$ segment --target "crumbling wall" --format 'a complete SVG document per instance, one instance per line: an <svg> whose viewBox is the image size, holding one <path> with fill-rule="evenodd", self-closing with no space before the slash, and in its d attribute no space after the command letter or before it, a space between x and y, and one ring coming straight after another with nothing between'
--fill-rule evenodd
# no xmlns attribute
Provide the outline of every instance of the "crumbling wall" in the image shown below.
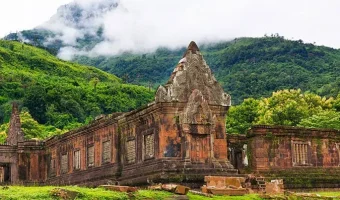
<svg viewBox="0 0 340 200"><path fill-rule="evenodd" d="M340 164L339 131L322 129L309 129L292 127L272 126L255 126L248 132L249 140L249 144L251 155L251 171L269 178L284 178L285 188L294 188L339 187L340 175L339 177Z"/></svg>
<svg viewBox="0 0 340 200"><path fill-rule="evenodd" d="M252 166L254 170L281 169L285 169L295 167L338 167L340 164L340 140L338 137L339 132L335 130L309 129L289 127L280 127L258 126L252 129L251 128L249 135L252 136L251 144L252 158L254 162Z"/></svg>

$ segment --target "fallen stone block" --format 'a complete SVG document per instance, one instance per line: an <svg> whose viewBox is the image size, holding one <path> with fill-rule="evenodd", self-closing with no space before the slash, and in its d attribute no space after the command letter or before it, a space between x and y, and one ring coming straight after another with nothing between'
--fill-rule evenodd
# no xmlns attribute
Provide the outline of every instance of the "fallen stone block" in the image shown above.
<svg viewBox="0 0 340 200"><path fill-rule="evenodd" d="M161 187L162 189L170 192L174 192L176 190L177 184L163 184Z"/></svg>
<svg viewBox="0 0 340 200"><path fill-rule="evenodd" d="M281 188L283 188L283 184L279 184L281 183L274 181L272 182L266 182L265 185L265 193L268 194L283 194L284 192L285 191Z"/></svg>
<svg viewBox="0 0 340 200"><path fill-rule="evenodd" d="M179 185L178 184L175 190L175 193L178 194L185 195L189 192L190 188L185 186Z"/></svg>
<svg viewBox="0 0 340 200"><path fill-rule="evenodd" d="M163 184L162 186L161 184L161 189L165 190L166 191L172 192L177 194L186 195L190 189L191 188L182 185L172 184Z"/></svg>
<svg viewBox="0 0 340 200"><path fill-rule="evenodd" d="M241 177L226 177L225 182L226 186L230 186L228 187L232 186L238 188L242 188L242 183L246 182L245 181L245 178Z"/></svg>
<svg viewBox="0 0 340 200"><path fill-rule="evenodd" d="M208 193L208 190L206 185L203 185L201 188L202 193Z"/></svg>
<svg viewBox="0 0 340 200"><path fill-rule="evenodd" d="M153 190L162 190L162 184L157 184L159 185L153 185L148 187L148 189Z"/></svg>
<svg viewBox="0 0 340 200"><path fill-rule="evenodd" d="M242 188L242 183L245 183L245 178L241 177L233 177L215 176L205 176L205 180L207 187L225 188L229 187L232 188Z"/></svg>

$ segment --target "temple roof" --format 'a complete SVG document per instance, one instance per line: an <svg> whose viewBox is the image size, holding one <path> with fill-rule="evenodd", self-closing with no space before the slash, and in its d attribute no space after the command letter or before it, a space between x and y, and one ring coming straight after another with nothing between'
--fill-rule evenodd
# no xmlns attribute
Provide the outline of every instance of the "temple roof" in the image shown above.
<svg viewBox="0 0 340 200"><path fill-rule="evenodd" d="M167 84L158 88L155 99L156 102L169 102L173 101L182 102L188 102L189 97L194 90L199 90L202 94L204 99L206 99L210 104L217 105L230 106L230 95L226 94L223 90L221 86L216 80L212 73L210 67L206 63L196 43L192 41L189 45L183 57L175 68Z"/></svg>

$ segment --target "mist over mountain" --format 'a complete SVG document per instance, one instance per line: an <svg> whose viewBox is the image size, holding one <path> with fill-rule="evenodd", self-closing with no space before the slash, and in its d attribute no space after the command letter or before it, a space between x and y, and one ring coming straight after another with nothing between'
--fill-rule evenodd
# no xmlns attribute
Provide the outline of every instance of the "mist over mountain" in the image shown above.
<svg viewBox="0 0 340 200"><path fill-rule="evenodd" d="M320 5L314 1L310 1L307 5L300 2L287 1L282 3L264 0L257 2L242 0L235 3L217 0L207 1L162 1L150 0L146 1L128 0L76 0L70 4L60 7L57 12L49 21L34 29L8 35L5 39L12 40L20 40L43 48L63 59L75 61L82 64L91 65L121 77L125 82L155 87L166 81L183 53L185 47L192 39L197 42L216 77L226 91L232 95L234 104L240 103L244 98L270 96L273 91L284 89L300 89L327 96L337 96L340 86L340 50L317 45L312 38L316 38L325 43L330 40L333 46L338 46L337 41L331 39L338 26L327 26L318 13L324 10L324 5ZM335 13L332 5L327 12L322 13L331 23ZM317 27L330 37L324 37L316 31L312 31ZM292 39L291 35L302 35L304 40ZM257 37L240 37L244 35ZM281 34L271 34L277 32Z"/></svg>
<svg viewBox="0 0 340 200"><path fill-rule="evenodd" d="M5 38L10 39L20 39L38 46L48 47L62 59L71 60L76 56L86 55L91 57L120 55L125 52L140 53L149 53L161 48L177 49L185 46L193 40L200 44L216 43L242 37L261 37L265 34L269 35L278 33L289 39L302 39L306 42L327 45L333 47L340 47L340 41L336 40L338 31L337 9L340 3L336 1L332 1L325 4L312 0L307 2L289 0L282 2L275 2L268 0L253 1L247 0L234 1L214 0L209 1L199 0L188 0L184 1L176 0L168 1L148 0L144 1L134 0L74 0L73 2L58 9L57 13L53 15L49 21L34 29L11 34ZM314 29L322 29L322 35Z"/></svg>
<svg viewBox="0 0 340 200"><path fill-rule="evenodd" d="M56 55L58 54L62 59L70 60L75 53L92 49L97 44L104 40L103 33L103 16L118 7L117 0L81 1L77 0L69 4L58 7L57 13L52 16L49 21L31 30L26 30L16 33L9 34L5 39L12 40L18 40L35 45L36 46L45 47L52 53ZM73 53L66 53L73 50Z"/></svg>

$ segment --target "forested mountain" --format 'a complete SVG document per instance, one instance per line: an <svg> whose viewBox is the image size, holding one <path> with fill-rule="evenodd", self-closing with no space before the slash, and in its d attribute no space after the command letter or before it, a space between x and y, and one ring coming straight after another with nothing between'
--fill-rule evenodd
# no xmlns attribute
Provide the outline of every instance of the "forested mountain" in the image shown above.
<svg viewBox="0 0 340 200"><path fill-rule="evenodd" d="M269 97L273 91L284 89L300 89L304 91L310 91L322 96L337 96L340 86L340 50L306 43L301 40L293 41L276 34L259 38L240 38L229 41L222 41L212 44L204 44L197 42L207 61L218 81L222 84L225 91L231 94L233 104L239 104L246 98L252 97L256 98L264 96ZM74 54L73 61L83 64L93 66L120 77L124 82L149 86L155 88L160 84L166 82L174 67L180 59L185 50L185 46L179 49L171 50L160 46L155 52L140 54L134 54L143 50L133 49L129 52L111 52L116 47L122 49L119 45L119 36L108 37L108 35L117 33L114 30L120 27L111 27L110 21L115 20L119 21L116 14L121 12L129 14L129 10L124 9L123 3L115 0L99 0L90 2L82 1L75 1L60 7L50 20L40 26L33 29L10 34L4 38L8 40L20 40L44 48L54 55L61 55L67 51L71 59ZM99 52L93 49L100 49L101 45L107 41L112 45Z"/></svg>
<svg viewBox="0 0 340 200"><path fill-rule="evenodd" d="M53 133L57 129L64 130L76 127L93 119L96 115L128 111L144 105L153 100L153 91L146 87L127 84L123 83L120 78L93 67L84 66L79 64L64 61L57 58L46 51L30 45L26 45L18 42L0 40L0 125L8 122L11 110L11 102L17 101L23 109L23 115L27 123L23 123L23 128L33 126L34 132L28 137L47 137L48 132ZM50 125L49 127L39 127L39 124ZM5 125L0 130L4 131Z"/></svg>
<svg viewBox="0 0 340 200"><path fill-rule="evenodd" d="M296 41L287 40L280 36L276 35L275 36L256 38L241 38L230 41L211 44L201 44L200 48L207 62L212 69L217 79L222 85L226 92L231 94L233 104L239 104L243 99L251 97L256 98L264 96L269 96L274 91L285 89L300 89L303 91L310 91L322 96L336 96L340 89L340 50L322 46L317 46L313 44L307 44L300 40ZM98 68L118 76L128 83L139 84L155 88L160 84L166 82L172 71L185 50L184 46L182 49L172 50L165 48L159 48L153 53L149 53L138 55L127 52L117 56L100 56L96 57L82 56L75 57L74 61L79 63L98 67Z"/></svg>
<svg viewBox="0 0 340 200"><path fill-rule="evenodd" d="M208 64L212 69L217 79L223 86L226 92L230 93L234 104L238 104L244 99L250 97L259 98L257 97L268 96L274 91L282 89L295 89L299 88L304 91L310 91L323 96L336 96L340 88L340 50L330 48L311 44L306 44L301 41L295 41L287 40L279 36L255 38L242 38L231 41L208 45L200 45L201 49ZM165 82L171 73L174 67L184 51L184 49L173 51L162 48L151 54L137 55L128 54L115 57L103 57L91 58L83 56L75 58L76 62L92 65L121 77L128 82L147 85L150 81L155 87L161 82Z"/></svg>

